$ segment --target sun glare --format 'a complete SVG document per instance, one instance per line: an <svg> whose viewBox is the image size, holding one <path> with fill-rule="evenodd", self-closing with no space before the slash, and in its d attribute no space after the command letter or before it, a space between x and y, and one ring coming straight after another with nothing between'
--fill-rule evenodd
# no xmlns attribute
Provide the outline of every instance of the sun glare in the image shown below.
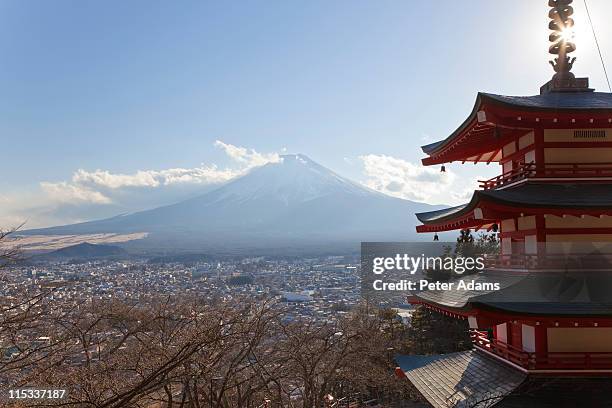
<svg viewBox="0 0 612 408"><path fill-rule="evenodd" d="M560 33L562 40L567 42L571 42L575 40L575 32L573 28L567 28L563 30Z"/></svg>

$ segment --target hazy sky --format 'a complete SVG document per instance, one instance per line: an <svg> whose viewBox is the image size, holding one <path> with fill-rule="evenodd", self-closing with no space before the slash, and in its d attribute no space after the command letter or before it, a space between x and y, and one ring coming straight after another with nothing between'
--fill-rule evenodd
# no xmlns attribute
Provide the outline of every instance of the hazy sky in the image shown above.
<svg viewBox="0 0 612 408"><path fill-rule="evenodd" d="M89 219L166 203L203 191L285 152L302 153L345 176L404 198L435 203L460 203L478 176L489 177L498 171L497 166L452 165L444 179L435 169L421 169L419 146L447 137L471 111L477 91L517 95L533 95L552 75L547 48L547 0L477 1L368 1L344 0L207 2L203 1L45 1L1 0L0 5L0 175L0 223L7 225L27 218L29 227ZM605 92L605 81L581 1L576 1L578 60L573 71L590 77L592 86ZM612 13L612 1L588 0L605 57L612 63L612 34L606 20Z"/></svg>

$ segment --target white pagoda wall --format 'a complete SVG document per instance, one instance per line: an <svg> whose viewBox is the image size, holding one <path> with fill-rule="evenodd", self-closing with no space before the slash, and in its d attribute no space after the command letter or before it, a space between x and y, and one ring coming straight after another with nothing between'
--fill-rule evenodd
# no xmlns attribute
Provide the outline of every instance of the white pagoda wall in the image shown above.
<svg viewBox="0 0 612 408"><path fill-rule="evenodd" d="M594 146L577 148L571 147L556 147L544 148L544 159L546 164L563 163L612 163L612 148L608 147L600 147ZM548 129L544 131L544 143L582 143L587 142L596 144L602 142L612 142L612 129ZM577 131L604 132L605 137L576 137L575 132Z"/></svg>

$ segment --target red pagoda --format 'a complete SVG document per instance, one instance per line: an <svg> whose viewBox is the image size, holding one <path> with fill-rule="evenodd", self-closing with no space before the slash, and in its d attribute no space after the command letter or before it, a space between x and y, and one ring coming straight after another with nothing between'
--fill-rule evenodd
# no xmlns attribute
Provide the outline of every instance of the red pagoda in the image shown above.
<svg viewBox="0 0 612 408"><path fill-rule="evenodd" d="M399 373L408 377L430 404L437 407L462 406L521 406L612 406L612 285L610 261L612 241L612 94L597 92L589 88L588 78L576 78L571 71L575 59L568 55L576 49L568 34L573 26L571 0L550 0L550 53L557 57L551 63L555 71L553 79L540 88L540 95L519 97L479 93L471 113L461 126L445 140L422 147L426 155L423 165L442 165L449 162L501 164L501 175L482 183L468 204L433 212L416 214L421 223L416 231L426 233L465 229L499 231L500 255L490 260L485 271L462 279L500 283L499 291L427 291L411 295L410 302L469 322L474 350L439 356L398 356Z"/></svg>

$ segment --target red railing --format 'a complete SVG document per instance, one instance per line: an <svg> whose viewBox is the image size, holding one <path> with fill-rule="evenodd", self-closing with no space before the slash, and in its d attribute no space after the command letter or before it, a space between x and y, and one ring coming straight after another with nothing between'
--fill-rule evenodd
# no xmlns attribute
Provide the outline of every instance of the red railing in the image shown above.
<svg viewBox="0 0 612 408"><path fill-rule="evenodd" d="M612 163L560 163L558 164L548 164L540 171L542 172L541 177L549 177L553 178L558 177L573 177L571 178L580 177L586 178L607 177L612 177Z"/></svg>
<svg viewBox="0 0 612 408"><path fill-rule="evenodd" d="M480 188L485 190L492 189L531 177L548 178L591 178L612 177L612 163L563 163L547 164L538 166L533 163L522 163L512 170L486 181L480 180L479 183Z"/></svg>
<svg viewBox="0 0 612 408"><path fill-rule="evenodd" d="M489 180L484 181L480 180L479 181L480 188L485 190L494 189L503 185L509 184L513 182L519 181L526 178L530 175L535 173L536 168L534 163L528 163L526 164L522 163L517 167L508 172L502 174Z"/></svg>
<svg viewBox="0 0 612 408"><path fill-rule="evenodd" d="M497 355L512 363L529 370L595 370L612 369L612 352L551 352L543 353L527 352L495 339L490 340L486 332L474 330L471 333L473 343L476 347Z"/></svg>
<svg viewBox="0 0 612 408"><path fill-rule="evenodd" d="M488 333L474 330L471 333L472 342L475 346L487 351L491 352L507 360L524 368L529 368L530 364L530 353L517 349L512 346L494 339L488 339Z"/></svg>

